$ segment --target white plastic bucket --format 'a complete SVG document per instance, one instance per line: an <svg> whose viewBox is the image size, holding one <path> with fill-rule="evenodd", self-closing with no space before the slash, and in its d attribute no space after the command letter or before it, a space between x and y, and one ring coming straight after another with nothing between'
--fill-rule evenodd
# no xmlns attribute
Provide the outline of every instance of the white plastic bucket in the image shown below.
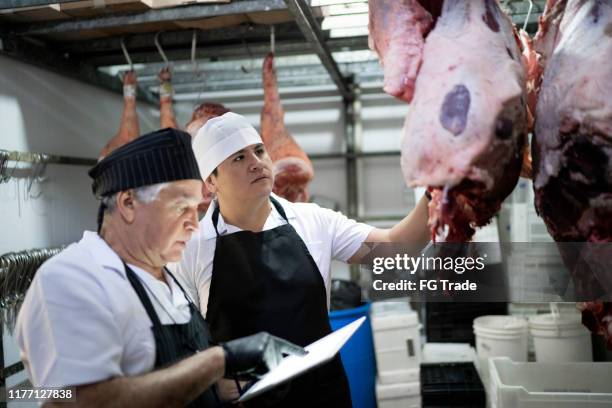
<svg viewBox="0 0 612 408"><path fill-rule="evenodd" d="M528 321L520 317L503 315L491 315L476 318L473 323L473 327L476 339L476 346L480 373L483 378L483 382L487 385L489 377L489 368L488 359L491 357L508 357L516 362L522 362L527 361L528 347L527 349L528 331Z"/></svg>
<svg viewBox="0 0 612 408"><path fill-rule="evenodd" d="M552 314L544 314L531 317L529 321L530 332L533 337L536 356L536 361L541 362L549 362L553 363L568 362L592 361L592 345L589 331L581 324L581 318L579 314L560 315Z"/></svg>

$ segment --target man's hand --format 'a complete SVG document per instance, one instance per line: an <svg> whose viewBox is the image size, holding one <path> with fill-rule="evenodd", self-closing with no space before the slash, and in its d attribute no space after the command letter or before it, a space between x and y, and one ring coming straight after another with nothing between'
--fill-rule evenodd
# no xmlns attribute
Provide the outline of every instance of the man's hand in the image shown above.
<svg viewBox="0 0 612 408"><path fill-rule="evenodd" d="M303 348L280 338L271 335L265 332L264 332L223 343L221 345L225 352L225 376L232 375L240 379L254 379L261 376L278 365L283 358L283 354L302 355L308 354Z"/></svg>

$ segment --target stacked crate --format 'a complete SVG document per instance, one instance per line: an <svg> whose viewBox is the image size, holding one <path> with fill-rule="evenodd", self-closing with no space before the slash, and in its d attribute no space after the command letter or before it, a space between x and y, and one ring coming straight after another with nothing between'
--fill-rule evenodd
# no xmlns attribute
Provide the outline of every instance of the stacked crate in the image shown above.
<svg viewBox="0 0 612 408"><path fill-rule="evenodd" d="M409 303L405 301L397 301L373 302L371 318L377 366L377 382L376 389L378 408L421 408L420 395L419 370L421 358L420 326L417 313L411 309Z"/></svg>

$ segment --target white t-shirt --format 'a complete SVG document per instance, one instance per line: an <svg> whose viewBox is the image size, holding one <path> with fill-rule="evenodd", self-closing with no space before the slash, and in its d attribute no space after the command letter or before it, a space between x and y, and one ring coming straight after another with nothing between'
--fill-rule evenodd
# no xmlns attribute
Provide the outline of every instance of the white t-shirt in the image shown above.
<svg viewBox="0 0 612 408"><path fill-rule="evenodd" d="M282 206L290 223L306 245L322 276L326 288L327 302L329 308L331 278L330 273L331 260L336 259L345 262L355 254L374 227L349 219L341 213L324 208L312 203L293 203L272 194ZM199 230L188 243L180 262L167 265L193 299L198 299L202 315L206 316L216 242L216 232L212 223L212 213L217 204L214 200L199 224ZM273 205L272 210L264 225L263 230L270 230L286 223ZM221 236L240 231L238 227L225 223L220 213L217 228Z"/></svg>
<svg viewBox="0 0 612 408"><path fill-rule="evenodd" d="M155 343L151 329L152 323L135 291L127 278L122 262L118 256L96 232L85 231L82 239L43 264L37 273L27 293L17 321L16 336L22 359L30 380L35 387L60 387L98 382L117 376L132 376L152 371L155 360ZM143 284L162 324L187 323L190 318L188 303L181 290L170 276L166 275L167 284L156 279L149 273L133 265L129 265Z"/></svg>

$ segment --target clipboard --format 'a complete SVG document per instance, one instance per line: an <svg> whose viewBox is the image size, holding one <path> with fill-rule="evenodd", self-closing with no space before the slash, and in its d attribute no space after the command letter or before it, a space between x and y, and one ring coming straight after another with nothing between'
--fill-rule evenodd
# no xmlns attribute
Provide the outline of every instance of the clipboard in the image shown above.
<svg viewBox="0 0 612 408"><path fill-rule="evenodd" d="M238 400L240 402L246 401L280 384L304 373L313 368L331 360L348 340L364 322L367 317L364 316L305 347L308 352L306 356L299 356L291 355L284 358L279 365L267 373L244 393Z"/></svg>

